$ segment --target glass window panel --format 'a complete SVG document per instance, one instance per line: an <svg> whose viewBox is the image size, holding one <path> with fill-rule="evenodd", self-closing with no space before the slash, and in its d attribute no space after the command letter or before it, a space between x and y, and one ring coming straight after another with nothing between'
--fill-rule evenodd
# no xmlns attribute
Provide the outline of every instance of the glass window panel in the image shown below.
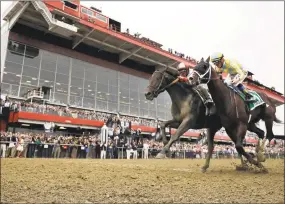
<svg viewBox="0 0 285 204"><path fill-rule="evenodd" d="M7 72L18 74L21 74L22 70L22 65L6 61L5 63L5 67L4 71Z"/></svg>
<svg viewBox="0 0 285 204"><path fill-rule="evenodd" d="M78 106L82 106L82 97L81 97L70 95L70 105Z"/></svg>
<svg viewBox="0 0 285 204"><path fill-rule="evenodd" d="M52 53L47 51L42 51L42 61L47 62L51 62L56 63L57 59L57 54Z"/></svg>
<svg viewBox="0 0 285 204"><path fill-rule="evenodd" d="M141 78L140 77L139 84L139 91L142 93L144 93L146 88L147 88L148 84L148 80Z"/></svg>
<svg viewBox="0 0 285 204"><path fill-rule="evenodd" d="M108 85L103 84L101 83L97 83L97 92L100 93L98 92L103 93L108 93Z"/></svg>
<svg viewBox="0 0 285 204"><path fill-rule="evenodd" d="M65 94L59 93L55 93L54 96L54 100L52 100L56 103L63 104L67 104L67 95Z"/></svg>
<svg viewBox="0 0 285 204"><path fill-rule="evenodd" d="M131 106L130 109L130 114L135 115L139 115L138 106L135 107Z"/></svg>
<svg viewBox="0 0 285 204"><path fill-rule="evenodd" d="M84 89L84 96L85 98L89 98L94 99L95 93L94 95L95 91L94 89Z"/></svg>
<svg viewBox="0 0 285 204"><path fill-rule="evenodd" d="M113 70L108 70L107 74L109 82L109 85L118 86L118 81L117 72Z"/></svg>
<svg viewBox="0 0 285 204"><path fill-rule="evenodd" d="M26 45L25 56L29 56L33 58L40 56L40 50L37 48Z"/></svg>
<svg viewBox="0 0 285 204"><path fill-rule="evenodd" d="M13 84L17 84L17 86L20 82L20 75L12 74L13 73L8 73L4 72L3 75L3 81L4 83Z"/></svg>
<svg viewBox="0 0 285 204"><path fill-rule="evenodd" d="M83 88L83 79L79 78L71 77L71 86L73 86Z"/></svg>
<svg viewBox="0 0 285 204"><path fill-rule="evenodd" d="M72 76L76 77L81 78L83 79L84 77L84 73L85 63L81 61L76 59L72 59Z"/></svg>
<svg viewBox="0 0 285 204"><path fill-rule="evenodd" d="M127 89L129 89L129 82L128 81L124 81L120 80L119 82L120 84L120 88Z"/></svg>
<svg viewBox="0 0 285 204"><path fill-rule="evenodd" d="M118 96L113 94L108 94L107 96L106 94L107 100L107 101L116 102L118 101Z"/></svg>
<svg viewBox="0 0 285 204"><path fill-rule="evenodd" d="M129 90L128 89L124 89L120 88L119 94L121 95L119 96L129 97Z"/></svg>
<svg viewBox="0 0 285 204"><path fill-rule="evenodd" d="M6 57L6 61L15 62L13 63L23 64L23 54L14 53L10 51L7 51Z"/></svg>
<svg viewBox="0 0 285 204"><path fill-rule="evenodd" d="M108 102L108 110L113 112L117 112L118 104L119 103L112 102Z"/></svg>
<svg viewBox="0 0 285 204"><path fill-rule="evenodd" d="M46 70L50 71L55 72L56 68L56 63L54 62L46 61L42 61L41 64L41 68L42 70Z"/></svg>
<svg viewBox="0 0 285 204"><path fill-rule="evenodd" d="M96 70L94 66L94 69L86 68L85 71L85 79L90 81L94 81L95 83L96 79Z"/></svg>
<svg viewBox="0 0 285 204"><path fill-rule="evenodd" d="M13 41L10 40L8 43L8 50L19 53L24 54L25 46L26 45Z"/></svg>
<svg viewBox="0 0 285 204"><path fill-rule="evenodd" d="M34 90L32 89L34 88L30 87L21 86L20 91L20 95L18 96L23 97L28 93L28 91Z"/></svg>
<svg viewBox="0 0 285 204"><path fill-rule="evenodd" d="M130 99L130 102L131 106L136 106L137 108L139 104L138 100L132 99Z"/></svg>
<svg viewBox="0 0 285 204"><path fill-rule="evenodd" d="M68 68L69 71L70 62L70 58L62 55L58 55L57 62L57 66L59 67L63 67ZM65 73L65 72L62 74L67 74L70 72ZM63 72L58 72L61 73Z"/></svg>
<svg viewBox="0 0 285 204"><path fill-rule="evenodd" d="M90 108L92 108L93 109L95 105L95 100L93 99L87 98L83 98L83 107Z"/></svg>
<svg viewBox="0 0 285 204"><path fill-rule="evenodd" d="M34 67L39 68L40 64L40 56L38 53L38 55L33 57L31 56L25 56L24 63L24 65L30 66Z"/></svg>
<svg viewBox="0 0 285 204"><path fill-rule="evenodd" d="M138 92L136 91L138 91L138 87L139 87L138 81L136 82L131 82L130 80L130 86L129 86L131 90Z"/></svg>
<svg viewBox="0 0 285 204"><path fill-rule="evenodd" d="M36 87L38 83L38 79L36 78L26 76L22 76L22 79L21 84L25 86L29 86Z"/></svg>
<svg viewBox="0 0 285 204"><path fill-rule="evenodd" d="M129 105L127 105L120 103L120 112L124 113L129 114Z"/></svg>
<svg viewBox="0 0 285 204"><path fill-rule="evenodd" d="M55 86L55 92L66 94L68 93L68 85L59 83L56 83Z"/></svg>
<svg viewBox="0 0 285 204"><path fill-rule="evenodd" d="M157 112L158 118L163 119L165 119L165 113L160 111Z"/></svg>
<svg viewBox="0 0 285 204"><path fill-rule="evenodd" d="M101 70L97 72L97 81L100 83L104 84L108 84L108 76L106 70Z"/></svg>
<svg viewBox="0 0 285 204"><path fill-rule="evenodd" d="M146 100L145 97L145 95L143 93L139 93L139 100L142 101Z"/></svg>
<svg viewBox="0 0 285 204"><path fill-rule="evenodd" d="M54 86L54 82L52 81L44 80L40 80L39 84L40 88L42 86L51 87L52 88Z"/></svg>
<svg viewBox="0 0 285 204"><path fill-rule="evenodd" d="M156 105L154 100L147 103L149 103L149 108L151 111L155 111L156 109Z"/></svg>
<svg viewBox="0 0 285 204"><path fill-rule="evenodd" d="M156 118L156 111L151 111L150 109L149 114L149 116L155 118Z"/></svg>
<svg viewBox="0 0 285 204"><path fill-rule="evenodd" d="M118 93L118 87L114 86L109 86L109 92L110 94L114 94L117 95Z"/></svg>
<svg viewBox="0 0 285 204"><path fill-rule="evenodd" d="M103 110L107 110L107 102L106 101L98 100L96 102L96 109Z"/></svg>
<svg viewBox="0 0 285 204"><path fill-rule="evenodd" d="M125 73L121 72L119 72L119 79L122 81L129 81L129 75Z"/></svg>
<svg viewBox="0 0 285 204"><path fill-rule="evenodd" d="M26 66L24 66L23 69L23 75L32 77L37 79L39 75L39 69L37 68Z"/></svg>
<svg viewBox="0 0 285 204"><path fill-rule="evenodd" d="M61 74L58 74L57 72L56 77L56 82L63 84L69 84L69 76Z"/></svg>
<svg viewBox="0 0 285 204"><path fill-rule="evenodd" d="M61 73L62 74L70 76L69 75L69 68L70 70L69 66L57 65L57 73Z"/></svg>
<svg viewBox="0 0 285 204"><path fill-rule="evenodd" d="M141 116L148 117L149 115L148 114L148 110L146 109L140 109L140 114Z"/></svg>
<svg viewBox="0 0 285 204"><path fill-rule="evenodd" d="M95 90L96 86L96 82L89 81L85 80L84 83L84 89L90 89Z"/></svg>
<svg viewBox="0 0 285 204"><path fill-rule="evenodd" d="M80 87L72 87L74 86L70 87L70 94L73 95L79 96L83 96L83 89Z"/></svg>
<svg viewBox="0 0 285 204"><path fill-rule="evenodd" d="M19 86L17 85L11 85L11 90L10 95L17 96L18 96Z"/></svg>
<svg viewBox="0 0 285 204"><path fill-rule="evenodd" d="M98 93L98 91L96 96L97 100L102 100L107 101L107 97L105 93L100 93L102 92Z"/></svg>
<svg viewBox="0 0 285 204"><path fill-rule="evenodd" d="M130 90L130 99L133 100L131 99L135 100L138 100L138 93L139 92L135 91Z"/></svg>
<svg viewBox="0 0 285 204"><path fill-rule="evenodd" d="M1 88L1 94L8 94L9 95L11 91L11 87L12 85L4 83L2 83Z"/></svg>
<svg viewBox="0 0 285 204"><path fill-rule="evenodd" d="M143 109L141 108L145 109L148 109L148 102L146 101L140 101L140 108Z"/></svg>
<svg viewBox="0 0 285 204"><path fill-rule="evenodd" d="M124 96L120 96L120 103L129 104L130 102L129 101L129 97Z"/></svg>
<svg viewBox="0 0 285 204"><path fill-rule="evenodd" d="M40 73L40 79L46 80L46 82L50 82L50 81L54 82L55 77L55 73L53 72L48 71L44 70L41 70Z"/></svg>

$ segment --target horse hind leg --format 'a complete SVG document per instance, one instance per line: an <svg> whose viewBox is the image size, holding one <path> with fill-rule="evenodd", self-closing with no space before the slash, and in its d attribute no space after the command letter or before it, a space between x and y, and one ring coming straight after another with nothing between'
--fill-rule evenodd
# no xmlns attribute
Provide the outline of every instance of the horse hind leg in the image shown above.
<svg viewBox="0 0 285 204"><path fill-rule="evenodd" d="M249 123L248 126L248 131L252 132L257 134L257 135L260 139L264 139L265 133L264 131L257 127L255 123Z"/></svg>

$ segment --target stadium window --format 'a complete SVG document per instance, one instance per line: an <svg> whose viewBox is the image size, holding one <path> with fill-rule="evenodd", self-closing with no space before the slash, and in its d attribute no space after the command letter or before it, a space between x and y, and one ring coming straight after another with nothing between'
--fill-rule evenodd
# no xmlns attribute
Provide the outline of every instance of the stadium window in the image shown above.
<svg viewBox="0 0 285 204"><path fill-rule="evenodd" d="M18 85L20 82L20 77L21 79L20 75L15 75L17 74L3 72L3 83L14 84Z"/></svg>
<svg viewBox="0 0 285 204"><path fill-rule="evenodd" d="M75 10L77 10L78 5L77 7L77 5L72 3L68 1L63 1L65 5L66 6Z"/></svg>
<svg viewBox="0 0 285 204"><path fill-rule="evenodd" d="M16 63L21 64L23 64L23 55L15 52L7 51L6 60L7 61Z"/></svg>
<svg viewBox="0 0 285 204"><path fill-rule="evenodd" d="M90 16L94 16L94 15L93 11L90 10L83 7L82 6L81 12Z"/></svg>
<svg viewBox="0 0 285 204"><path fill-rule="evenodd" d="M24 54L25 49L25 45L21 44L17 42L13 41L10 40L8 43L8 50L14 53L15 52L18 54Z"/></svg>
<svg viewBox="0 0 285 204"><path fill-rule="evenodd" d="M103 22L107 23L107 18L104 16L98 13L97 12L95 17L99 20Z"/></svg>
<svg viewBox="0 0 285 204"><path fill-rule="evenodd" d="M21 74L22 70L22 65L16 63L8 62L6 60L5 65L4 71L7 72L13 73L16 74Z"/></svg>

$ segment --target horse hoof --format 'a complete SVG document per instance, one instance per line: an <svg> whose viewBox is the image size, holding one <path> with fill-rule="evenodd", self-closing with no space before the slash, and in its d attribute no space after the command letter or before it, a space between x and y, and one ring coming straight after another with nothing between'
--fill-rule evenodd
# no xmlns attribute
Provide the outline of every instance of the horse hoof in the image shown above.
<svg viewBox="0 0 285 204"><path fill-rule="evenodd" d="M249 169L245 166L236 166L236 170L239 171L247 171Z"/></svg>
<svg viewBox="0 0 285 204"><path fill-rule="evenodd" d="M205 168L201 168L201 172L204 173L205 173L207 169Z"/></svg>
<svg viewBox="0 0 285 204"><path fill-rule="evenodd" d="M157 153L159 154L154 158L159 159L165 159L166 157L166 155L161 153Z"/></svg>

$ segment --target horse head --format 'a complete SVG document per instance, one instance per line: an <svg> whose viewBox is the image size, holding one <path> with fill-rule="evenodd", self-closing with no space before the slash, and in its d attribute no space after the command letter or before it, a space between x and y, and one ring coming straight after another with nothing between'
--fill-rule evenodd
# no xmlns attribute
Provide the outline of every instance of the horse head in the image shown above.
<svg viewBox="0 0 285 204"><path fill-rule="evenodd" d="M199 61L199 62L194 68L189 78L190 84L193 85L198 85L201 83L209 83L209 81L213 78L211 78L214 72L215 74L215 70L213 68L214 65L211 63L210 62L210 57L208 57L205 62L203 58Z"/></svg>
<svg viewBox="0 0 285 204"><path fill-rule="evenodd" d="M145 96L147 100L152 100L155 98L167 88L179 75L179 74L178 70L168 67L160 67L156 69L150 78L149 83L149 84L146 91Z"/></svg>

